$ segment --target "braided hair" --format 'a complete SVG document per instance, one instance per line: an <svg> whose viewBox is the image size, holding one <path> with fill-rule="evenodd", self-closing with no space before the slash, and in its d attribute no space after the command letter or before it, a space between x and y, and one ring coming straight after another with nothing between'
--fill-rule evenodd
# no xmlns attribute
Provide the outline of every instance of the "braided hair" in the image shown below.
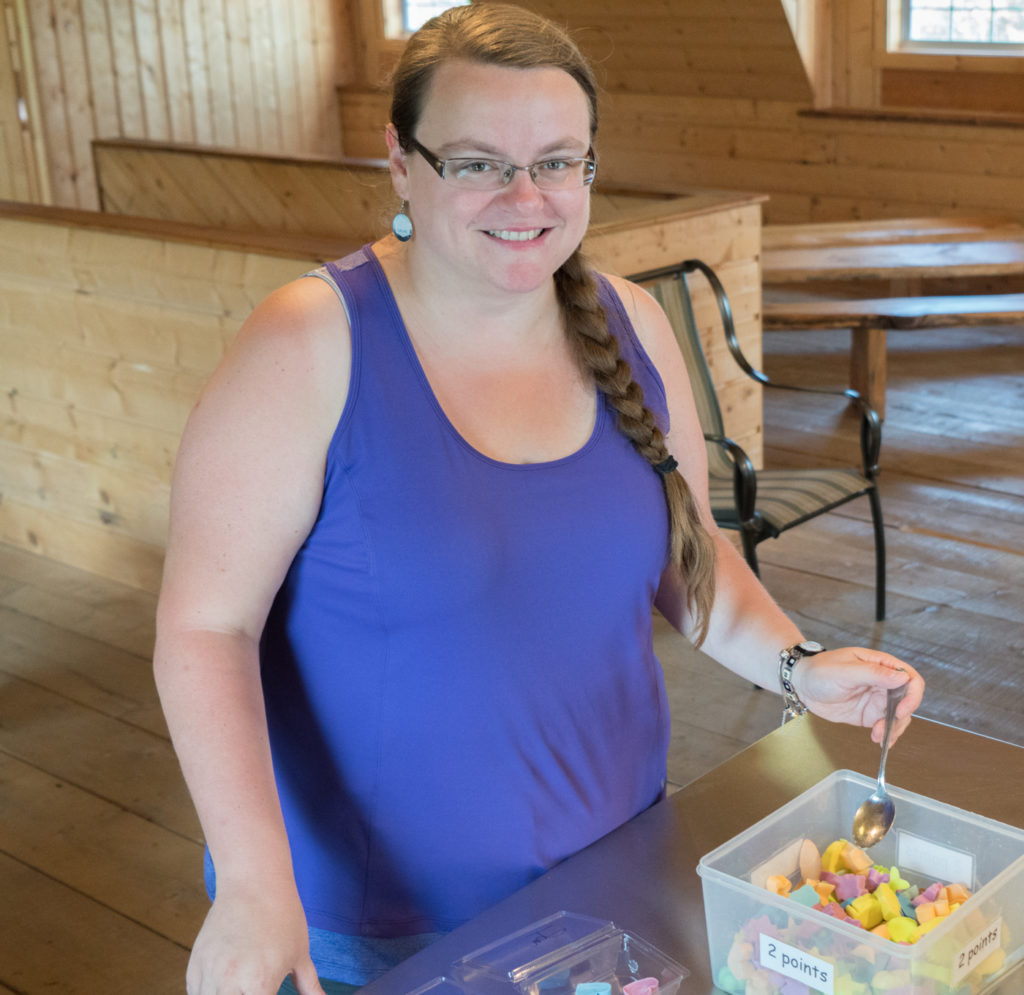
<svg viewBox="0 0 1024 995"><path fill-rule="evenodd" d="M622 356L598 297L597 283L579 247L554 275L565 334L584 375L593 380L617 414L617 425L643 459L661 476L670 520L669 562L679 572L694 620L697 646L706 637L714 595L715 555L712 539L702 524L694 495L666 449L664 435L644 402L642 390ZM552 22L522 7L501 3L478 3L450 8L426 23L410 39L392 75L391 121L403 150L409 152L434 72L444 62L461 59L512 68L559 68L578 81L589 103L591 140L596 133L598 113L597 84L589 64L570 37Z"/></svg>
<svg viewBox="0 0 1024 995"><path fill-rule="evenodd" d="M645 403L641 386L634 379L629 365L621 356L618 341L609 331L606 315L598 297L597 284L581 250L577 249L555 274L556 290L562 311L565 330L580 366L593 380L617 414L617 426L637 451L661 475L670 521L669 563L679 571L688 595L688 605L696 623L696 645L700 645L706 636L714 596L715 552L713 543L701 520L696 500L684 477L675 470L675 461L668 452L663 434Z"/></svg>

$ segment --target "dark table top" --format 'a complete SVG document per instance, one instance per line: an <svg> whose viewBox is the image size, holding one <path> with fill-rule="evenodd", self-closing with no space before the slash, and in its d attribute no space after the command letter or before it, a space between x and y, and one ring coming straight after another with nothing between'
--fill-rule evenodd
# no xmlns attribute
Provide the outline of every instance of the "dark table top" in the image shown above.
<svg viewBox="0 0 1024 995"><path fill-rule="evenodd" d="M696 870L700 858L840 768L875 776L880 753L864 729L829 723L809 715L778 729L442 939L362 990L369 995L402 995L450 971L451 964L461 956L560 910L610 921L660 948L691 971L681 991L688 995L709 995L717 991L711 980L701 882ZM1024 827L1024 749L926 720L916 719L890 753L887 766L887 783L1016 827ZM996 991L1019 993L1024 980L1020 971L1012 973Z"/></svg>

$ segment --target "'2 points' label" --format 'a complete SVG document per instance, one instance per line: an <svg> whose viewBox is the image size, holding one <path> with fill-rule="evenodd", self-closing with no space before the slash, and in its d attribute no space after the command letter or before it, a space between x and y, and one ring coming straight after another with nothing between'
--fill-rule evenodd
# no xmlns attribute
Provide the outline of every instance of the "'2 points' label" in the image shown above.
<svg viewBox="0 0 1024 995"><path fill-rule="evenodd" d="M832 963L810 955L771 936L760 934L760 961L761 965L787 977L803 982L812 990L828 995L834 995L835 968Z"/></svg>
<svg viewBox="0 0 1024 995"><path fill-rule="evenodd" d="M1002 921L999 917L961 949L955 958L952 971L952 984L957 985L976 967L995 951L1001 947L1001 931Z"/></svg>

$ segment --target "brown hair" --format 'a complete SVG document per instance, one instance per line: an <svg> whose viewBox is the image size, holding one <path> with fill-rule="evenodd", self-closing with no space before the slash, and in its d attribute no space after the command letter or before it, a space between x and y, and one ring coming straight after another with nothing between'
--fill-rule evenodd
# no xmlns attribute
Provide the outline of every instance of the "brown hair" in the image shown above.
<svg viewBox="0 0 1024 995"><path fill-rule="evenodd" d="M448 60L463 59L510 68L560 68L577 80L589 102L591 140L596 132L598 119L597 85L590 66L571 38L552 22L521 7L500 3L476 3L452 8L430 20L411 37L393 74L391 118L400 146L408 152L435 70ZM579 247L555 274L555 284L567 337L584 372L592 378L616 412L618 427L652 468L669 459L663 434L643 400L643 392L620 353L617 339L609 332L606 314L598 298L597 282ZM680 472L661 473L671 525L669 560L680 572L686 588L689 608L694 618L697 646L706 637L714 595L715 557L714 544L703 525L691 490Z"/></svg>

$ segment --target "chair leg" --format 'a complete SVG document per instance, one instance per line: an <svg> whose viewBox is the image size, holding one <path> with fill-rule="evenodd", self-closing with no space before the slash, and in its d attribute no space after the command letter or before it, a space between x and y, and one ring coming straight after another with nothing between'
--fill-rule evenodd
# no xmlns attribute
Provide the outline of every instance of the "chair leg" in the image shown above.
<svg viewBox="0 0 1024 995"><path fill-rule="evenodd" d="M880 497L877 485L868 492L871 507L875 538L876 564L876 621L884 621L886 613L886 571L885 538Z"/></svg>

